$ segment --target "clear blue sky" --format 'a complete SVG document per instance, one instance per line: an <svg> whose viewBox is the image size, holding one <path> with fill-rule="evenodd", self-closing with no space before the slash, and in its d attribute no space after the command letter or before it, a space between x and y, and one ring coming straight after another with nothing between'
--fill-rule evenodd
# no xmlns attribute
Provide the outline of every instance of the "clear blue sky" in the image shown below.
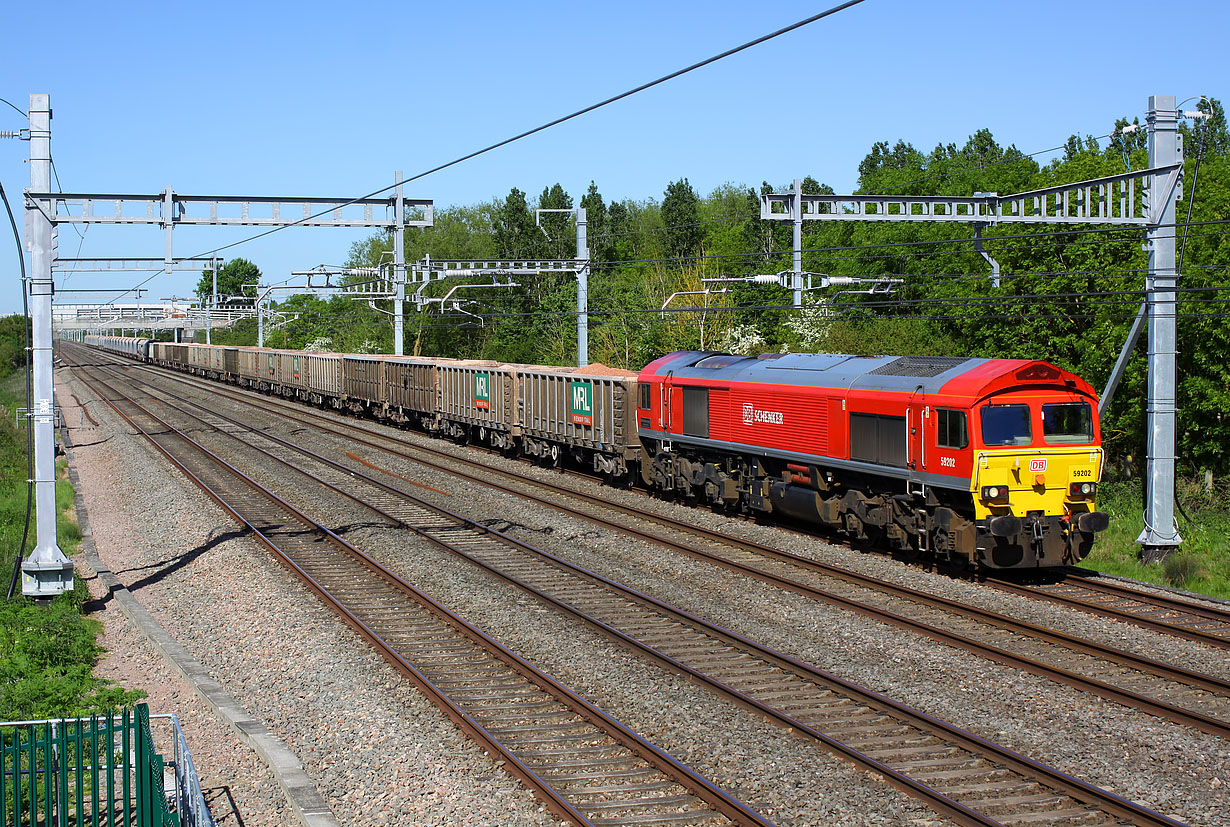
<svg viewBox="0 0 1230 827"><path fill-rule="evenodd" d="M409 176L643 83L835 5L734 2L511 3L303 2L116 3L60 1L53 4L9 3L4 11L0 96L25 109L30 92L49 92L54 109L52 153L65 191L154 194L170 185L183 194L358 196L390 182L397 168ZM593 179L607 200L660 198L667 182L686 176L701 194L726 183L782 185L808 174L844 193L856 186L857 166L874 141L904 139L925 150L989 127L1000 142L1031 152L1060 144L1072 133L1104 135L1118 116L1142 116L1150 94L1230 96L1224 50L1230 7L1224 0L1038 0L1031 2L868 0L861 5L561 126L412 184L406 194L445 205L484 202L518 187L534 196L556 181L578 198ZM270 282L321 263L341 263L362 230L292 229L225 252L255 260ZM160 229L94 226L81 241L72 228L61 228L62 256L162 256ZM0 139L0 177L21 222L20 192L28 185L28 142ZM192 255L252 234L250 229L183 228L175 232L176 255ZM22 309L16 259L7 227L0 236L0 314ZM198 276L187 274L153 280L149 299L190 294ZM67 287L127 287L139 276L80 273ZM0 104L0 131L26 126L16 112Z"/></svg>

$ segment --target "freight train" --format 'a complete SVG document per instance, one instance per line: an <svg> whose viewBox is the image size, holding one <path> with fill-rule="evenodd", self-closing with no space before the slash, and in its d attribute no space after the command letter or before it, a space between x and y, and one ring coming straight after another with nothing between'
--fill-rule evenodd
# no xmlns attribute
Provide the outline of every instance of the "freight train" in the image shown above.
<svg viewBox="0 0 1230 827"><path fill-rule="evenodd" d="M456 359L324 353L162 342L113 336L86 336L86 344L147 362L320 406L398 423L461 442L473 442L549 464L578 466L614 482L637 481L654 491L745 514L782 517L828 527L846 537L941 561L997 569L1037 569L1076 563L1087 555L1096 534L1109 526L1106 514L1095 509L1103 459L1094 389L1077 376L1041 360L775 353L753 357L683 350L660 357L638 373L593 366L578 369Z"/></svg>

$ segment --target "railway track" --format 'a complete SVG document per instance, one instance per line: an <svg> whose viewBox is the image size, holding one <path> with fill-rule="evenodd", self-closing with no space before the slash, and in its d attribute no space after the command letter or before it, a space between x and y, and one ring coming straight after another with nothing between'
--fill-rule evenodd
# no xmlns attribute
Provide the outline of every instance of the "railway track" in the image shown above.
<svg viewBox="0 0 1230 827"><path fill-rule="evenodd" d="M241 435L247 445L385 517L404 526L649 657L872 770L961 824L1092 823L1171 824L1175 822L889 699L716 626L442 508L406 491L254 428ZM205 421L218 414L204 411L190 416ZM311 472L301 466L305 458L316 468Z"/></svg>
<svg viewBox="0 0 1230 827"><path fill-rule="evenodd" d="M1142 591L1128 586L1102 581L1092 581L1086 570L1072 569L1061 582L1048 585L1030 586L1000 578L991 578L990 583L997 588L1035 599L1043 600L1163 633L1221 648L1230 648L1230 610ZM457 463L467 462L453 454L392 436L356 421L344 424L336 418L313 411L303 405L266 396L249 396L243 391L218 383L211 383L212 391L252 407L256 397L265 405L275 405L289 419L330 429L346 428L353 433L362 433L373 439L395 444ZM177 372L149 366L153 370L190 386L196 386ZM517 474L522 481L544 487L551 484ZM804 532L830 543L834 538L804 528ZM636 508L637 515L647 519L665 519ZM570 496L580 496L572 489L561 486L552 487ZM691 527L676 521L673 527L686 531Z"/></svg>
<svg viewBox="0 0 1230 827"><path fill-rule="evenodd" d="M441 605L169 423L95 376L85 380L116 412L245 527L344 620L427 695L459 726L495 755L558 815L576 824L615 827L619 825L771 825L765 819L543 673Z"/></svg>
<svg viewBox="0 0 1230 827"><path fill-rule="evenodd" d="M1230 681L1147 658L990 611L856 573L756 543L739 540L640 509L610 503L605 498L487 467L473 474L455 468L462 460L450 454L310 414L302 417L297 406L288 407L295 421L323 428L350 441L386 451L485 486L494 487L580 519L683 553L789 590L931 638L987 658L1220 737L1230 738ZM678 541L653 528L634 528L627 516L703 542ZM496 477L513 480L513 486L498 483ZM435 456L437 461L425 459L423 453ZM254 404L239 393L239 401ZM550 489L546 496L533 490ZM231 426L247 427L231 419ZM602 518L602 512L619 514Z"/></svg>
<svg viewBox="0 0 1230 827"><path fill-rule="evenodd" d="M1230 611L1181 599L1145 592L1112 582L1090 580L1087 574L1074 569L1056 584L1027 586L1000 578L993 578L989 581L995 588L1071 607L1164 633L1230 650Z"/></svg>

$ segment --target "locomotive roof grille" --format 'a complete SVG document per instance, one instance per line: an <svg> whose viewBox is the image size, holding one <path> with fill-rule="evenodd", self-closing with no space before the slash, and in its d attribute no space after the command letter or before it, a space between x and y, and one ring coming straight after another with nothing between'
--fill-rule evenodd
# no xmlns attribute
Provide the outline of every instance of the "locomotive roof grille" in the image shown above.
<svg viewBox="0 0 1230 827"><path fill-rule="evenodd" d="M927 378L933 378L970 360L966 357L904 356L868 372L872 375L884 375Z"/></svg>

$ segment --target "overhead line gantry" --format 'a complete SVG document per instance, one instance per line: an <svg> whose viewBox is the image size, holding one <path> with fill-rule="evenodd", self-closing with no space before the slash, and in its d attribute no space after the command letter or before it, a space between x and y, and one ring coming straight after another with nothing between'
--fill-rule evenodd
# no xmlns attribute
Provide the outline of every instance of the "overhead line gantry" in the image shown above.
<svg viewBox="0 0 1230 827"><path fill-rule="evenodd" d="M68 193L51 191L51 108L48 94L31 94L29 107L30 187L25 191L26 244L31 256L29 287L32 334L33 410L29 417L34 433L34 480L36 511L36 548L21 565L23 594L40 598L53 597L73 588L73 566L58 546L55 519L53 348L52 313L57 227L62 224L151 225L163 227L166 246L162 270L169 273L177 268L173 250L173 229L185 226L290 226L382 229L394 234L397 252L406 227L425 227L433 225L433 201L405 198L399 183L391 196L383 198L350 198L181 195L168 186L161 194ZM404 281L405 263L399 255L394 267Z"/></svg>
<svg viewBox="0 0 1230 827"><path fill-rule="evenodd" d="M804 194L797 178L791 192L761 195L761 219L794 223L794 305L801 306L802 253L801 230L804 221L954 222L973 224L979 243L981 226L1004 224L1114 225L1144 229L1149 257L1145 304L1122 350L1098 406L1104 412L1116 388L1144 319L1148 318L1149 340L1147 498L1144 529L1138 539L1144 561L1161 560L1182 543L1174 516L1176 401L1176 203L1182 196L1183 150L1178 119L1203 115L1177 110L1175 96L1150 96L1146 113L1149 168L1095 179L1009 195L977 193L970 196L840 195ZM999 269L978 243L976 248L992 266L997 287Z"/></svg>

